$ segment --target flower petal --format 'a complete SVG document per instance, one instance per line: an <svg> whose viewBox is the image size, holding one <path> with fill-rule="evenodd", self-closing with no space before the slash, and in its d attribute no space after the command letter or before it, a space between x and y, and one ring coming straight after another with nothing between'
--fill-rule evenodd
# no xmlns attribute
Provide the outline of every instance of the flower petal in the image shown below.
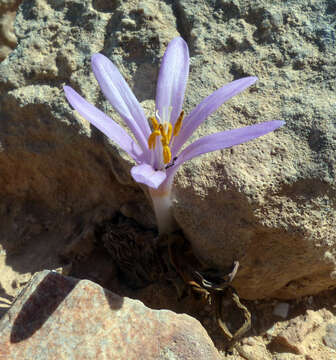
<svg viewBox="0 0 336 360"><path fill-rule="evenodd" d="M135 181L156 189L163 183L166 178L166 173L163 171L159 171L161 170L156 171L153 167L148 164L139 164L141 165L134 166L131 170L131 174Z"/></svg>
<svg viewBox="0 0 336 360"><path fill-rule="evenodd" d="M143 110L133 93L115 65L106 57L103 55L98 53L91 56L92 69L101 89L105 96L120 115L131 130L144 152L148 149L147 140L151 131Z"/></svg>
<svg viewBox="0 0 336 360"><path fill-rule="evenodd" d="M258 124L217 133L203 137L194 142L183 150L178 157L175 163L174 168L179 166L186 161L203 154L217 150L227 148L244 143L273 131L284 124L284 121L275 120L273 121L265 122Z"/></svg>
<svg viewBox="0 0 336 360"><path fill-rule="evenodd" d="M159 112L159 116L167 121L169 121L174 125L181 112L189 71L189 51L186 42L180 37L175 37L168 45L163 57L160 68L157 85L156 98L156 108ZM170 106L171 108L170 119L167 119L164 114L165 111L169 111Z"/></svg>
<svg viewBox="0 0 336 360"><path fill-rule="evenodd" d="M136 161L142 161L143 153L141 149L137 143L129 136L125 130L110 118L104 113L88 102L69 86L64 86L63 88L67 99L71 105L80 115L86 119L93 125L102 132L109 138L121 147L125 151Z"/></svg>
<svg viewBox="0 0 336 360"><path fill-rule="evenodd" d="M234 81L228 84L217 90L207 97L191 111L189 115L184 119L182 127L179 135L174 141L172 153L176 154L183 145L192 134L206 119L210 115L219 108L222 104L248 87L257 81L257 77L247 77Z"/></svg>

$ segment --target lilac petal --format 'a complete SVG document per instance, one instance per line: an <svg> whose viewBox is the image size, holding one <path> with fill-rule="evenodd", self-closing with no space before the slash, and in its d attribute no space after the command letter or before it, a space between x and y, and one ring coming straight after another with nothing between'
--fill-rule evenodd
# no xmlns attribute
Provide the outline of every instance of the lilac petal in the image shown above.
<svg viewBox="0 0 336 360"><path fill-rule="evenodd" d="M104 113L88 102L69 86L64 86L63 88L67 99L71 105L80 115L86 119L109 138L117 144L132 157L135 161L140 162L143 157L143 152L137 143L129 136L125 130Z"/></svg>
<svg viewBox="0 0 336 360"><path fill-rule="evenodd" d="M131 170L131 174L135 181L156 189L163 183L166 178L166 173L163 171L159 171L161 170L156 171L153 167L148 164L139 164L141 165L134 166Z"/></svg>
<svg viewBox="0 0 336 360"><path fill-rule="evenodd" d="M192 134L206 119L210 115L219 108L222 104L248 87L257 81L257 77L246 77L241 79L234 81L222 87L214 92L193 109L189 115L184 119L182 127L179 135L174 141L172 152L176 154L183 145Z"/></svg>
<svg viewBox="0 0 336 360"><path fill-rule="evenodd" d="M156 108L159 112L159 116L167 121L169 121L174 125L181 112L189 71L189 51L186 42L180 37L175 37L168 45L162 60L158 78L156 96ZM165 118L165 114L169 109L171 106L171 114L170 119Z"/></svg>
<svg viewBox="0 0 336 360"><path fill-rule="evenodd" d="M285 121L273 120L275 121L264 122L259 124L217 133L207 136L201 138L190 145L183 150L178 157L175 163L176 168L186 161L205 153L211 152L217 150L227 148L244 143L273 131L283 125L284 125Z"/></svg>
<svg viewBox="0 0 336 360"><path fill-rule="evenodd" d="M136 139L145 153L148 149L147 140L151 131L143 110L133 93L120 73L117 68L108 58L103 55L98 53L93 55L91 59L92 69L104 95L124 120L127 125L133 133Z"/></svg>

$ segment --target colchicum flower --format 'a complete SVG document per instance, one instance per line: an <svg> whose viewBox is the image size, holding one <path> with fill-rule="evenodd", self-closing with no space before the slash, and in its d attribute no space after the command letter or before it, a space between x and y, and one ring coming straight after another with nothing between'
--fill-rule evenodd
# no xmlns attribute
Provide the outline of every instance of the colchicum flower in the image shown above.
<svg viewBox="0 0 336 360"><path fill-rule="evenodd" d="M92 56L92 69L104 95L123 119L134 135L134 139L120 126L104 113L88 102L69 86L64 86L65 95L68 101L77 112L117 144L133 158L137 164L131 170L131 174L136 182L144 184L148 187L153 203L160 234L172 231L174 223L171 211L171 189L174 176L181 164L202 154L237 145L266 134L283 125L284 121L270 121L245 127L217 133L203 137L181 150L186 141L205 120L225 102L257 81L257 77L246 77L232 82L219 89L206 98L199 104L185 117L182 107L189 70L189 52L186 42L179 36L170 42L163 57L158 78L156 96L156 110L154 115L147 120L144 111L124 79L114 64L107 58L99 53Z"/></svg>

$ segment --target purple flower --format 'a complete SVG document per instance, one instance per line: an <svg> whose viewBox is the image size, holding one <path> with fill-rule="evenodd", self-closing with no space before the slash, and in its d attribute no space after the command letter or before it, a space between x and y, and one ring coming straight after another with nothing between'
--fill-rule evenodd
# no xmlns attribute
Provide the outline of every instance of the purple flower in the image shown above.
<svg viewBox="0 0 336 360"><path fill-rule="evenodd" d="M92 56L92 68L95 76L103 92L106 97L123 119L133 134L135 140L120 126L100 110L89 103L69 86L64 86L65 94L69 102L76 111L116 143L134 159L137 164L130 171L135 181L147 185L153 200L156 216L160 217L159 212L163 213L170 208L170 193L173 178L180 165L189 160L202 154L229 147L243 143L268 133L283 125L284 121L271 121L232 130L225 131L203 137L181 150L187 140L204 120L225 102L257 81L257 77L248 77L236 80L222 87L206 98L185 117L182 107L189 70L189 53L187 45L181 37L177 37L170 42L163 57L158 79L156 97L156 110L152 117L147 119L141 106L114 64L102 54L96 54ZM167 199L165 206L162 197ZM157 198L161 198L157 204Z"/></svg>

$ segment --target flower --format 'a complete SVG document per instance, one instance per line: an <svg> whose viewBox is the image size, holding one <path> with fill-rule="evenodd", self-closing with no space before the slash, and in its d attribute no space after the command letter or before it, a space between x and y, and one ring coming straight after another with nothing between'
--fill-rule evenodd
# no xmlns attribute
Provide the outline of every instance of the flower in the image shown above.
<svg viewBox="0 0 336 360"><path fill-rule="evenodd" d="M160 232L167 232L172 228L173 220L170 213L171 201L171 187L174 176L179 167L186 161L203 154L243 143L268 133L283 125L283 121L270 121L232 130L217 133L200 138L182 150L183 145L194 132L205 120L209 116L225 102L254 83L257 77L246 77L232 82L219 89L206 98L185 117L182 107L189 70L189 51L186 42L180 37L176 37L169 43L162 60L157 85L155 115L147 119L142 108L124 79L114 64L102 54L93 54L92 59L92 69L103 93L128 126L133 134L134 139L120 126L104 113L89 103L69 86L64 86L66 98L75 110L117 144L133 158L137 164L130 171L135 181L147 185L152 199Z"/></svg>

